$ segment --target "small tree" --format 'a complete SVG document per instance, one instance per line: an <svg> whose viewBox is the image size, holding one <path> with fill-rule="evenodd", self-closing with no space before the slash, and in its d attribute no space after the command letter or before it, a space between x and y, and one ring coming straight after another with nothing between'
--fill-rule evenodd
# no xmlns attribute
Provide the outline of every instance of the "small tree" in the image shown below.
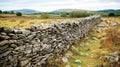
<svg viewBox="0 0 120 67"><path fill-rule="evenodd" d="M22 13L20 12L18 12L17 11L16 16L22 16Z"/></svg>
<svg viewBox="0 0 120 67"><path fill-rule="evenodd" d="M109 12L108 16L112 17L116 15L114 13L110 13Z"/></svg>
<svg viewBox="0 0 120 67"><path fill-rule="evenodd" d="M0 14L2 14L2 10L0 10Z"/></svg>
<svg viewBox="0 0 120 67"><path fill-rule="evenodd" d="M50 18L50 15L46 12L45 12L41 14L41 18L46 19Z"/></svg>

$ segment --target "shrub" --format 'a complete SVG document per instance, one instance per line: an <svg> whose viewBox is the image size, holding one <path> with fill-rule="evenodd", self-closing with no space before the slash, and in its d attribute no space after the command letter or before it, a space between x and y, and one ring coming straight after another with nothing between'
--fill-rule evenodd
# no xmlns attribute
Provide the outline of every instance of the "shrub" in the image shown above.
<svg viewBox="0 0 120 67"><path fill-rule="evenodd" d="M45 12L41 14L41 18L46 19L50 18L50 15L46 12Z"/></svg>
<svg viewBox="0 0 120 67"><path fill-rule="evenodd" d="M18 12L17 11L16 16L22 16L22 13L20 12Z"/></svg>
<svg viewBox="0 0 120 67"><path fill-rule="evenodd" d="M66 14L65 12L60 15L62 17L67 17L67 12Z"/></svg>
<svg viewBox="0 0 120 67"><path fill-rule="evenodd" d="M90 13L81 11L73 11L70 13L70 17L74 18L85 17L91 15Z"/></svg>
<svg viewBox="0 0 120 67"><path fill-rule="evenodd" d="M118 46L120 43L120 34L119 36L120 32L120 26L118 26L114 28L113 27L107 30L106 38L105 38L103 42L104 46L106 46L108 48L113 48L114 46Z"/></svg>
<svg viewBox="0 0 120 67"><path fill-rule="evenodd" d="M108 16L111 17L115 16L115 14L113 13L109 13Z"/></svg>
<svg viewBox="0 0 120 67"><path fill-rule="evenodd" d="M120 16L120 11L118 12L115 13L116 16Z"/></svg>
<svg viewBox="0 0 120 67"><path fill-rule="evenodd" d="M2 14L2 11L0 9L0 14Z"/></svg>

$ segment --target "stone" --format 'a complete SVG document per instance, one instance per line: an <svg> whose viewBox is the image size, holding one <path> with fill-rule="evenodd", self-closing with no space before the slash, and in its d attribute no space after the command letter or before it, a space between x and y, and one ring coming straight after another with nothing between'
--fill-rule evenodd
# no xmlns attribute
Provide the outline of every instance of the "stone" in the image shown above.
<svg viewBox="0 0 120 67"><path fill-rule="evenodd" d="M12 52L10 51L6 51L8 52L5 52L1 54L0 53L0 58L9 54L10 53Z"/></svg>
<svg viewBox="0 0 120 67"><path fill-rule="evenodd" d="M86 45L84 44L80 44L80 47L84 47Z"/></svg>
<svg viewBox="0 0 120 67"><path fill-rule="evenodd" d="M14 32L14 29L11 27L7 28L6 28L3 30L7 33L11 33Z"/></svg>
<svg viewBox="0 0 120 67"><path fill-rule="evenodd" d="M0 51L6 50L7 49L9 45L5 45L1 47L0 46Z"/></svg>
<svg viewBox="0 0 120 67"><path fill-rule="evenodd" d="M117 26L119 24L116 22L111 22L110 26Z"/></svg>
<svg viewBox="0 0 120 67"><path fill-rule="evenodd" d="M0 54L1 54L8 51L8 45L4 45L6 46L0 47Z"/></svg>
<svg viewBox="0 0 120 67"><path fill-rule="evenodd" d="M21 46L18 47L14 49L17 51L24 51L25 49L25 45Z"/></svg>
<svg viewBox="0 0 120 67"><path fill-rule="evenodd" d="M68 61L67 57L63 57L62 60L64 63L67 63Z"/></svg>
<svg viewBox="0 0 120 67"><path fill-rule="evenodd" d="M30 60L28 59L20 61L20 63L21 67L23 67L28 64Z"/></svg>
<svg viewBox="0 0 120 67"><path fill-rule="evenodd" d="M12 48L7 49L10 51L15 50Z"/></svg>
<svg viewBox="0 0 120 67"><path fill-rule="evenodd" d="M26 50L25 53L28 54L32 52L32 50Z"/></svg>
<svg viewBox="0 0 120 67"><path fill-rule="evenodd" d="M71 67L68 63L65 67Z"/></svg>
<svg viewBox="0 0 120 67"><path fill-rule="evenodd" d="M15 28L14 33L17 34L22 34L22 31L20 30L16 30Z"/></svg>
<svg viewBox="0 0 120 67"><path fill-rule="evenodd" d="M9 45L13 48L16 48L18 46L14 44Z"/></svg>
<svg viewBox="0 0 120 67"><path fill-rule="evenodd" d="M17 35L13 35L12 37L11 35L11 39L13 39L17 40L18 38L18 36Z"/></svg>
<svg viewBox="0 0 120 67"><path fill-rule="evenodd" d="M25 30L23 29L21 30L22 34L27 36L31 34L32 33L28 30Z"/></svg>
<svg viewBox="0 0 120 67"><path fill-rule="evenodd" d="M7 34L12 37L13 36L16 34L11 33Z"/></svg>
<svg viewBox="0 0 120 67"><path fill-rule="evenodd" d="M67 53L64 55L68 58L69 58L74 54L70 53Z"/></svg>
<svg viewBox="0 0 120 67"><path fill-rule="evenodd" d="M78 64L81 64L82 63L81 60L75 60L74 62Z"/></svg>
<svg viewBox="0 0 120 67"><path fill-rule="evenodd" d="M0 42L0 47L5 45L6 44L10 43L9 42L8 40L4 40Z"/></svg>
<svg viewBox="0 0 120 67"><path fill-rule="evenodd" d="M102 22L96 26L103 27L107 27L109 25L105 22Z"/></svg>
<svg viewBox="0 0 120 67"><path fill-rule="evenodd" d="M11 40L13 39L9 40L9 44L14 44L12 43L16 44L17 42L17 40Z"/></svg>
<svg viewBox="0 0 120 67"><path fill-rule="evenodd" d="M98 38L96 37L92 37L92 40L98 40Z"/></svg>
<svg viewBox="0 0 120 67"><path fill-rule="evenodd" d="M116 51L111 54L114 56L120 56L120 51Z"/></svg>
<svg viewBox="0 0 120 67"><path fill-rule="evenodd" d="M1 32L1 36L2 35L6 36L7 34L5 32Z"/></svg>
<svg viewBox="0 0 120 67"><path fill-rule="evenodd" d="M97 28L96 30L98 33L102 33L102 29L101 28Z"/></svg>
<svg viewBox="0 0 120 67"><path fill-rule="evenodd" d="M33 31L37 31L36 30L38 26L39 25L34 25L30 27L30 31L35 32Z"/></svg>
<svg viewBox="0 0 120 67"><path fill-rule="evenodd" d="M36 36L36 33L32 33L32 35L30 35L27 37L30 41L31 40Z"/></svg>
<svg viewBox="0 0 120 67"><path fill-rule="evenodd" d="M2 35L4 36L0 36L0 39L6 40L11 38L8 36Z"/></svg>
<svg viewBox="0 0 120 67"><path fill-rule="evenodd" d="M79 64L78 67L81 67Z"/></svg>

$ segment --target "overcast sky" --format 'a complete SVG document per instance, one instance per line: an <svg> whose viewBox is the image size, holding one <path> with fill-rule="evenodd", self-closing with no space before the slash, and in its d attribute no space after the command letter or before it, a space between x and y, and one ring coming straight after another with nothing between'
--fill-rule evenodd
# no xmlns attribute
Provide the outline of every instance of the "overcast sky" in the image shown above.
<svg viewBox="0 0 120 67"><path fill-rule="evenodd" d="M0 0L0 10L7 10L22 9L32 9L42 11L50 11L58 9L68 9L66 8L75 9L79 9L90 10L94 10L109 9L119 9L120 7L120 0Z"/></svg>

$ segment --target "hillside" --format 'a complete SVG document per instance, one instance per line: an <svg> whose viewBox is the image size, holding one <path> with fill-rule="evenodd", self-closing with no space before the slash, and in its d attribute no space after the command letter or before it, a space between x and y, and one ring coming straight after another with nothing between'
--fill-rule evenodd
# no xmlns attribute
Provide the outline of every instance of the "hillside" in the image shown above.
<svg viewBox="0 0 120 67"><path fill-rule="evenodd" d="M37 13L41 13L41 11L39 11L31 9L21 9L17 10L9 10L11 11L24 13L28 14Z"/></svg>
<svg viewBox="0 0 120 67"><path fill-rule="evenodd" d="M98 10L97 12L116 12L120 11L120 9L117 10L113 9L106 9L102 10Z"/></svg>
<svg viewBox="0 0 120 67"><path fill-rule="evenodd" d="M51 11L51 13L57 13L66 12L79 11L86 11L88 10L76 9L59 9L57 10Z"/></svg>

